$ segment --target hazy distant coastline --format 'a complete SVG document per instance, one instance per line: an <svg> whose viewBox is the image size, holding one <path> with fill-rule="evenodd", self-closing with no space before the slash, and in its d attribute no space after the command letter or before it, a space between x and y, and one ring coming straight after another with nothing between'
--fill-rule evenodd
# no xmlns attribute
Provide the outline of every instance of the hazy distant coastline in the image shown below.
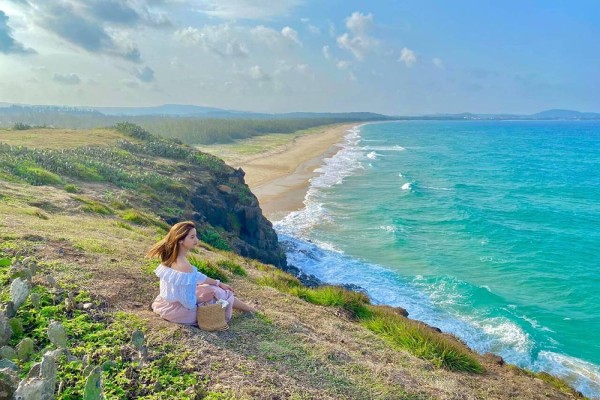
<svg viewBox="0 0 600 400"><path fill-rule="evenodd" d="M532 114L511 114L505 113L491 114L469 113L443 113L416 115L387 115L369 112L311 112L265 113L223 109L212 107L190 105L168 104L146 107L99 107L36 105L7 103L0 102L0 126L5 126L10 123L21 122L27 123L27 118L51 118L58 115L85 116L100 118L145 117L178 117L201 118L236 119L304 119L325 118L339 120L481 120L600 120L600 113L561 109L551 109Z"/></svg>

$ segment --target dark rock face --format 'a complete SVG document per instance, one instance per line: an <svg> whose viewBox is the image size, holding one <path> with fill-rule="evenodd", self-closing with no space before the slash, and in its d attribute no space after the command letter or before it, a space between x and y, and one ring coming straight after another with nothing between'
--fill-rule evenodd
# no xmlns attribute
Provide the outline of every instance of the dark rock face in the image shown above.
<svg viewBox="0 0 600 400"><path fill-rule="evenodd" d="M244 182L244 172L240 169L229 168L229 172L213 176L210 182L205 181L195 187L192 193L191 201L194 211L190 217L200 224L209 224L213 227L222 229L226 232L227 240L236 253L242 256L256 259L268 264L272 264L281 268L287 266L285 254L278 241L277 235L271 223L263 215L257 199Z"/></svg>

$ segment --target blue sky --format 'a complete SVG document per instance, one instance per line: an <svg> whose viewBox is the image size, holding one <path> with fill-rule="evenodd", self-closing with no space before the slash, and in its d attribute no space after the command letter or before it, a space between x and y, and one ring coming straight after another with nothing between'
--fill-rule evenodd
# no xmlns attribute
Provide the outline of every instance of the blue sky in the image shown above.
<svg viewBox="0 0 600 400"><path fill-rule="evenodd" d="M372 111L390 114L469 113L533 113L554 107L600 112L600 4L596 1L396 1L212 0L0 0L0 102L102 106L142 106L168 103L191 104L264 112L309 111Z"/></svg>

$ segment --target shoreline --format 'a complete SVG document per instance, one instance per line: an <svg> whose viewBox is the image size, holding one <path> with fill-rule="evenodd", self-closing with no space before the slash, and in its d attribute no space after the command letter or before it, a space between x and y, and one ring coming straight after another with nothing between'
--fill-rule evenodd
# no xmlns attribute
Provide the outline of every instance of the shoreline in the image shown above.
<svg viewBox="0 0 600 400"><path fill-rule="evenodd" d="M245 181L258 199L264 215L271 221L280 219L291 212L301 209L304 205L304 199L310 184L310 179L317 175L314 171L323 164L323 160L336 154L341 148L340 144L350 129L360 124L356 122L332 126L323 127L320 132L304 135L294 138L291 142L281 146L272 151L255 156L240 160L234 164L236 168L241 167L246 174Z"/></svg>

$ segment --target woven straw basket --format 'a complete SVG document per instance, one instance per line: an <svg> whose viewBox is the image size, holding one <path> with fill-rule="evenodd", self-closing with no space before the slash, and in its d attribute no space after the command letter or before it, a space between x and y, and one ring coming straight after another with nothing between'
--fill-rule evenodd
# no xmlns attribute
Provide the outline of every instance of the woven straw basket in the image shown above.
<svg viewBox="0 0 600 400"><path fill-rule="evenodd" d="M228 329L228 325L226 319L226 309L219 304L211 304L203 306L197 306L197 322L200 329L208 331L220 331Z"/></svg>

